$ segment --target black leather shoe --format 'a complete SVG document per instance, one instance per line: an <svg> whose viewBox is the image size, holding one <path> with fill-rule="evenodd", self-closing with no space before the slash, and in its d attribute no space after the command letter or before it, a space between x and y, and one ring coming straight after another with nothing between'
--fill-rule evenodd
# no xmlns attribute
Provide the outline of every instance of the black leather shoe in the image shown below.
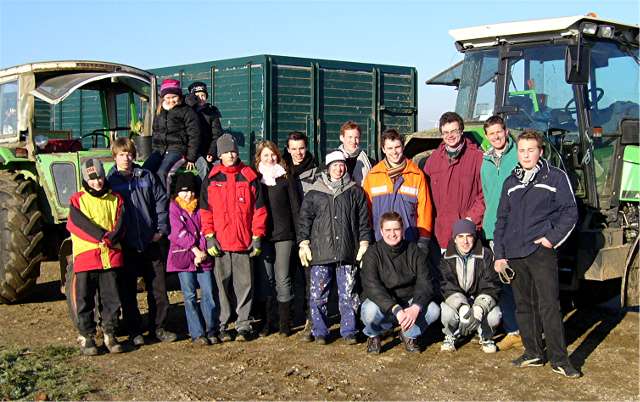
<svg viewBox="0 0 640 402"><path fill-rule="evenodd" d="M155 330L155 336L159 341L164 342L172 342L176 341L177 337L175 333L168 331L162 328Z"/></svg>
<svg viewBox="0 0 640 402"><path fill-rule="evenodd" d="M372 336L374 337L369 337L367 341L367 353L376 354L380 354L381 352L381 338L378 336Z"/></svg>
<svg viewBox="0 0 640 402"><path fill-rule="evenodd" d="M401 331L400 336L400 337L404 344L405 348L406 351L410 353L419 353L421 352L417 342L417 339L413 338L410 338L406 337Z"/></svg>

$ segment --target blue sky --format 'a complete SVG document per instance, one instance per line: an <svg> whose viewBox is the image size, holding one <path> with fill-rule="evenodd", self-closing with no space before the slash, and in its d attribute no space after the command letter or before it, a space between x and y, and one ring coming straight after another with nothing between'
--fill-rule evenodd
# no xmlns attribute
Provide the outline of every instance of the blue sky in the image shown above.
<svg viewBox="0 0 640 402"><path fill-rule="evenodd" d="M508 1L280 1L57 1L0 0L0 68L36 61L63 59L91 59L119 62L143 68L149 68L261 54L278 54L292 56L414 66L418 69L419 85L419 129L429 128L441 113L454 107L456 92L448 87L426 87L424 81L462 58L448 33L449 29L492 23L583 14L592 11L604 18L639 24L640 8L636 0Z"/></svg>

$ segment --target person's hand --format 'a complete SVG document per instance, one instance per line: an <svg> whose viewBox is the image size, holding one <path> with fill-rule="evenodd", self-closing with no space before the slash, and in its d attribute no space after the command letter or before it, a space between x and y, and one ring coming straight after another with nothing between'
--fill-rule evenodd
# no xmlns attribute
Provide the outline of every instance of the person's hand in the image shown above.
<svg viewBox="0 0 640 402"><path fill-rule="evenodd" d="M198 265L207 258L207 254L201 250L197 247L193 247L191 250L195 257L196 265Z"/></svg>
<svg viewBox="0 0 640 402"><path fill-rule="evenodd" d="M309 264L312 259L312 256L310 246L310 242L309 240L305 240L301 242L300 241L299 248L299 252L298 252L301 263L303 267L309 267L310 264Z"/></svg>
<svg viewBox="0 0 640 402"><path fill-rule="evenodd" d="M192 162L186 162L185 167L186 170L193 170L195 168L195 164Z"/></svg>
<svg viewBox="0 0 640 402"><path fill-rule="evenodd" d="M207 162L212 163L214 160L215 159L213 155L206 155L205 158Z"/></svg>
<svg viewBox="0 0 640 402"><path fill-rule="evenodd" d="M484 310L480 306L476 305L474 305L472 309L474 318L479 322L481 322L483 318L484 314Z"/></svg>
<svg viewBox="0 0 640 402"><path fill-rule="evenodd" d="M207 253L210 255L214 257L218 257L222 255L221 247L215 236L216 235L208 235L207 237L206 235Z"/></svg>
<svg viewBox="0 0 640 402"><path fill-rule="evenodd" d="M359 262L361 261L366 251L369 246L369 242L367 241L360 241L359 246L358 253L357 251L356 261Z"/></svg>
<svg viewBox="0 0 640 402"><path fill-rule="evenodd" d="M412 303L412 305L403 310L405 319L404 324L400 324L404 332L408 331L415 323L420 312L420 307Z"/></svg>
<svg viewBox="0 0 640 402"><path fill-rule="evenodd" d="M499 259L495 261L494 266L494 270L499 273L504 273L504 272L507 266L508 268L508 263L507 259Z"/></svg>
<svg viewBox="0 0 640 402"><path fill-rule="evenodd" d="M534 241L535 244L540 244L544 247L549 249L553 248L553 245L546 237L542 237Z"/></svg>
<svg viewBox="0 0 640 402"><path fill-rule="evenodd" d="M468 304L463 304L459 309L459 317L460 323L459 328L461 336L467 336L473 334L477 329L480 323L474 316L473 311Z"/></svg>
<svg viewBox="0 0 640 402"><path fill-rule="evenodd" d="M157 232L153 235L152 240L152 242L158 242L163 236L163 234L159 232Z"/></svg>
<svg viewBox="0 0 640 402"><path fill-rule="evenodd" d="M262 251L261 248L261 238L257 236L253 236L251 245L249 249L249 256L251 257L255 257L260 255Z"/></svg>

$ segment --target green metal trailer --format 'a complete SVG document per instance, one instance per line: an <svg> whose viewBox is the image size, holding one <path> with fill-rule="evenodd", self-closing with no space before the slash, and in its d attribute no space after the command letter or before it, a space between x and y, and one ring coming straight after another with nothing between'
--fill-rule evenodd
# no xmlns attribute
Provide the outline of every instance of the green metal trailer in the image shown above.
<svg viewBox="0 0 640 402"><path fill-rule="evenodd" d="M265 139L274 140L282 149L289 133L294 130L306 133L310 139L310 150L317 157L323 157L327 150L339 146L339 127L348 120L353 120L362 127L362 146L373 156L379 156L379 135L386 128L393 127L406 134L414 132L417 126L417 73L415 68L409 67L268 55L258 55L246 57L172 66L148 70L158 75L158 83L167 77L180 80L184 89L195 80L205 82L209 88L210 102L219 108L222 116L221 122L224 129L235 136L240 146L240 156L245 161L252 161L256 142Z"/></svg>

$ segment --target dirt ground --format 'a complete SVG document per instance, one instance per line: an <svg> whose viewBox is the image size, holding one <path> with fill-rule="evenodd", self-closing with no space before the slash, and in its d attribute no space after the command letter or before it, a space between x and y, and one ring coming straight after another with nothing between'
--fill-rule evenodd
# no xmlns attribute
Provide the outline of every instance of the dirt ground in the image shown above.
<svg viewBox="0 0 640 402"><path fill-rule="evenodd" d="M520 350L503 351L492 355L483 354L476 342L469 342L453 354L439 352L441 339L440 329L434 326L426 337L426 350L420 354L407 354L396 338L386 338L382 355L370 356L365 353L365 343L349 346L338 339L325 346L301 342L299 333L287 338L274 335L245 343L228 343L207 347L193 347L187 337L180 292L171 292L170 328L182 335L178 342L168 344L154 343L120 355L105 354L95 357L73 356L71 364L87 369L87 379L92 389L87 398L93 400L272 400L276 399L301 400L639 400L639 316L637 312L621 312L604 307L566 313L565 326L571 359L584 373L583 379L571 380L552 373L550 367L519 369L510 367L509 361L519 356ZM37 348L49 345L74 346L76 334L68 317L65 301L58 291L56 264L46 263L34 296L20 305L0 305L0 346ZM144 305L141 293L138 300Z"/></svg>

